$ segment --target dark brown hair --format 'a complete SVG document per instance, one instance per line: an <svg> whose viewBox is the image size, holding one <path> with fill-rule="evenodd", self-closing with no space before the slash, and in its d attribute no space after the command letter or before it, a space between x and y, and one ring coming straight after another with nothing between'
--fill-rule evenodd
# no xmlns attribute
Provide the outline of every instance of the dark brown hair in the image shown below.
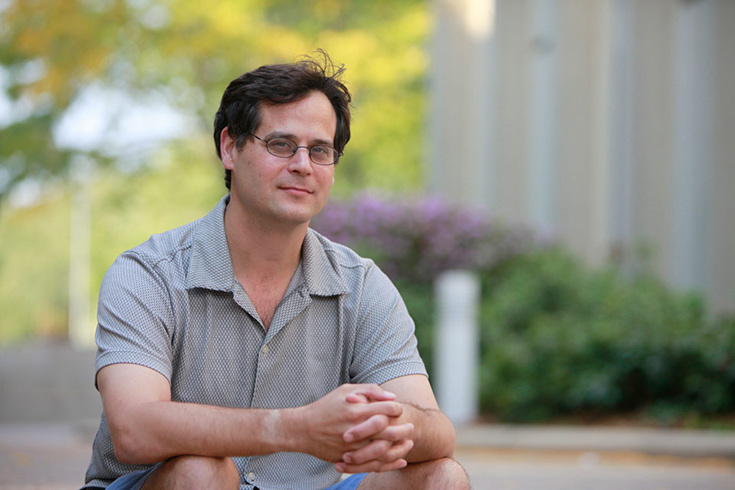
<svg viewBox="0 0 735 490"><path fill-rule="evenodd" d="M244 74L231 82L225 91L214 120L214 140L217 153L221 160L220 145L220 136L224 128L228 128L229 135L234 139L238 150L242 149L250 135L257 129L261 121L260 108L264 101L275 104L289 103L300 100L313 91L320 91L329 99L335 111L337 123L334 138L334 146L341 154L350 138L350 112L349 105L352 97L346 87L339 79L344 71L344 65L337 66L333 63L326 52L319 50L319 54L324 59L321 63L310 56L294 63L266 65ZM229 190L231 183L231 171L225 169L225 185Z"/></svg>

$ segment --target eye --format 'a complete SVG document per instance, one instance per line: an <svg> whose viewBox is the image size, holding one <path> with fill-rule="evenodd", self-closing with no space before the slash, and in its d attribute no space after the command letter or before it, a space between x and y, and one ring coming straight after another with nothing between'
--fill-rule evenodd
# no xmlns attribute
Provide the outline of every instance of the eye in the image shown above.
<svg viewBox="0 0 735 490"><path fill-rule="evenodd" d="M269 141L269 145L273 148L279 150L291 150L297 146L294 143L287 139L277 138L279 139L273 139Z"/></svg>
<svg viewBox="0 0 735 490"><path fill-rule="evenodd" d="M331 148L329 147L319 145L317 146L312 147L311 151L313 154L324 155L329 155L331 151Z"/></svg>

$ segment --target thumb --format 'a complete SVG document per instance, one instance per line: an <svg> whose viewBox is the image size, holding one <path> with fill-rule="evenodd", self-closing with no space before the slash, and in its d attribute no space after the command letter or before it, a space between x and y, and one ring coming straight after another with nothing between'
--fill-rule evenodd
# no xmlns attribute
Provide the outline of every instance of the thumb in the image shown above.
<svg viewBox="0 0 735 490"><path fill-rule="evenodd" d="M357 385L354 390L347 394L346 401L353 403L365 403L379 401L392 401L396 399L396 395L394 393L387 391L376 385Z"/></svg>

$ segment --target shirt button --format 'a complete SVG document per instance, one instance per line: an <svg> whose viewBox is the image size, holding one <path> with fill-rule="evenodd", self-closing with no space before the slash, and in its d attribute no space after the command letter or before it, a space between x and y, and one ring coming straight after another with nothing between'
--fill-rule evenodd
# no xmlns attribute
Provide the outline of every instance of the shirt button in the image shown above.
<svg viewBox="0 0 735 490"><path fill-rule="evenodd" d="M254 472L249 472L247 475L247 479L252 482L253 481L254 481L256 476Z"/></svg>
<svg viewBox="0 0 735 490"><path fill-rule="evenodd" d="M269 350L269 348L267 344L262 347L261 351L263 354L267 354Z"/></svg>

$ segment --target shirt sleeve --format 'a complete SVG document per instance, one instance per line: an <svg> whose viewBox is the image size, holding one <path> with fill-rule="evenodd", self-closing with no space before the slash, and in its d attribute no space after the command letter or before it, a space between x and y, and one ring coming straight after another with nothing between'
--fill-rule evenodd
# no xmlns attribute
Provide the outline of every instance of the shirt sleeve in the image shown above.
<svg viewBox="0 0 735 490"><path fill-rule="evenodd" d="M366 271L358 310L356 338L352 363L350 369L350 376L353 383L370 383L381 384L392 379L403 376L417 374L428 375L418 351L414 323L397 289L390 280L376 265L372 264Z"/></svg>
<svg viewBox="0 0 735 490"><path fill-rule="evenodd" d="M95 367L95 372L108 365L119 363L128 363L142 365L155 370L171 380L173 355L171 338L174 320L168 287L154 265L148 263L145 258L134 252L126 252L117 259L107 272L101 284L98 307L98 323L96 337L98 348Z"/></svg>

